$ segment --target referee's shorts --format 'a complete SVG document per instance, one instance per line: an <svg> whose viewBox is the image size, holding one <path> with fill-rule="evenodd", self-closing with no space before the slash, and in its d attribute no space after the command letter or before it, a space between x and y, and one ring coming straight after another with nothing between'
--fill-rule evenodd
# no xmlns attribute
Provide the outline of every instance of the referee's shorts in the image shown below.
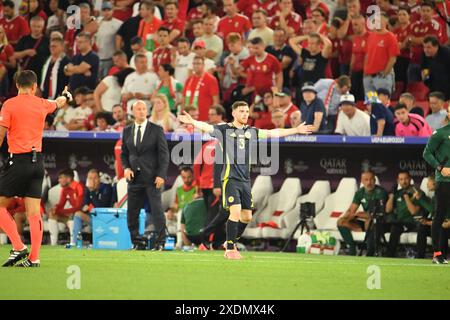
<svg viewBox="0 0 450 320"><path fill-rule="evenodd" d="M228 179L223 181L222 191L223 199L222 197L224 209L229 210L229 206L241 204L241 210L253 210L253 201L251 191L251 186L250 181L247 182L234 179Z"/></svg>
<svg viewBox="0 0 450 320"><path fill-rule="evenodd" d="M8 158L8 161L2 169L0 173L0 196L11 198L15 196L20 197L41 198L42 194L42 184L45 173L43 159L41 152L36 154L36 162L32 162L32 153L17 154L13 154L12 157Z"/></svg>

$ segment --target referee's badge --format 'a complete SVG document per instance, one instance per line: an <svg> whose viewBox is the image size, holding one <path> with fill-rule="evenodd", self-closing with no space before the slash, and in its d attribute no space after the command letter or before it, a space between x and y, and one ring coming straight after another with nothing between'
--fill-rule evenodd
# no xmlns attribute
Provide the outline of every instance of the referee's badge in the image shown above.
<svg viewBox="0 0 450 320"><path fill-rule="evenodd" d="M229 196L228 198L228 202L231 203L235 202L234 201L234 197L233 196Z"/></svg>
<svg viewBox="0 0 450 320"><path fill-rule="evenodd" d="M246 139L250 139L251 137L251 133L248 131L246 131L244 135Z"/></svg>

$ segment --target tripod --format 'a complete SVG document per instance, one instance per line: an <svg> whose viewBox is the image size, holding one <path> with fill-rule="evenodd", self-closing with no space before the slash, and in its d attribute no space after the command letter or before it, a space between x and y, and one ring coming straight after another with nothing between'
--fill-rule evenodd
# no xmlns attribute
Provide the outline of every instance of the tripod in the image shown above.
<svg viewBox="0 0 450 320"><path fill-rule="evenodd" d="M367 249L367 255L372 257L372 249L373 251L373 256L378 256L376 257L382 256L382 248L381 244L382 240L384 245L387 243L381 228L381 224L383 220L383 216L375 213L370 213L371 219L368 227L360 250L358 256L362 256L362 254L365 248ZM370 236L372 239L369 239ZM370 240L370 244L369 241Z"/></svg>
<svg viewBox="0 0 450 320"><path fill-rule="evenodd" d="M307 223L307 218L305 217L301 217L299 222L297 224L293 231L285 243L285 244L282 249L281 252L285 252L288 245L294 236L299 227L301 227L300 231L300 235L302 235L304 231L305 228L307 232L310 232L310 229Z"/></svg>

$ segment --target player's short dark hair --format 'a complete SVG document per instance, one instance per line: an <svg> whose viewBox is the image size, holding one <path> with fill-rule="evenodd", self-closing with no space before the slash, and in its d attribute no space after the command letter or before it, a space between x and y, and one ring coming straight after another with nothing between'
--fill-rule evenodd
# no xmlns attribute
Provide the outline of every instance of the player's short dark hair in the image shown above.
<svg viewBox="0 0 450 320"><path fill-rule="evenodd" d="M377 94L378 96L380 95L384 95L388 97L389 98L391 97L391 93L388 89L384 88L380 88L377 90Z"/></svg>
<svg viewBox="0 0 450 320"><path fill-rule="evenodd" d="M178 1L174 0L168 0L164 2L164 7L166 7L170 5L174 5L178 8L179 8Z"/></svg>
<svg viewBox="0 0 450 320"><path fill-rule="evenodd" d="M424 44L430 43L433 47L438 47L439 45L439 41L437 37L433 36L426 36L423 41Z"/></svg>
<svg viewBox="0 0 450 320"><path fill-rule="evenodd" d="M175 70L171 64L164 64L160 66L164 71L168 72L170 76L173 76L175 71Z"/></svg>
<svg viewBox="0 0 450 320"><path fill-rule="evenodd" d="M400 110L402 109L406 109L407 111L407 107L406 105L402 103L398 103L394 108L394 111Z"/></svg>
<svg viewBox="0 0 450 320"><path fill-rule="evenodd" d="M3 0L3 7L8 7L12 9L16 8L15 7L15 6L14 2L9 0L5 0L4 2Z"/></svg>
<svg viewBox="0 0 450 320"><path fill-rule="evenodd" d="M91 37L92 38L90 34L87 32L82 32L80 33L75 37L80 38L84 38L86 40L91 41Z"/></svg>
<svg viewBox="0 0 450 320"><path fill-rule="evenodd" d="M74 177L74 171L72 169L68 168L64 169L63 169L58 172L58 177L61 176L65 176L70 177L73 181Z"/></svg>
<svg viewBox="0 0 450 320"><path fill-rule="evenodd" d="M264 40L260 37L256 37L250 40L250 42L251 44L256 45L265 45Z"/></svg>
<svg viewBox="0 0 450 320"><path fill-rule="evenodd" d="M37 83L37 77L34 71L30 70L24 70L17 73L16 72L15 81L16 83L19 88L30 88L33 84Z"/></svg>
<svg viewBox="0 0 450 320"><path fill-rule="evenodd" d="M410 16L411 12L411 11L409 7L407 6L400 6L398 10L399 11L406 11Z"/></svg>
<svg viewBox="0 0 450 320"><path fill-rule="evenodd" d="M139 44L139 45L143 44L142 38L138 36L133 36L135 37L131 38L130 43L130 45L134 45Z"/></svg>
<svg viewBox="0 0 450 320"><path fill-rule="evenodd" d="M433 97L442 101L446 101L445 96L442 92L438 91L434 91L429 94L429 98Z"/></svg>
<svg viewBox="0 0 450 320"><path fill-rule="evenodd" d="M320 13L320 15L324 18L326 18L326 15L323 9L318 7L319 8L314 8L316 9L312 10L312 12L316 12L315 11Z"/></svg>
<svg viewBox="0 0 450 320"><path fill-rule="evenodd" d="M113 109L117 107L118 107L122 109L124 107L120 104L115 104L112 106L112 110Z"/></svg>
<svg viewBox="0 0 450 320"><path fill-rule="evenodd" d="M204 24L204 21L201 19L196 19L192 21L192 26L196 25L197 24Z"/></svg>
<svg viewBox="0 0 450 320"><path fill-rule="evenodd" d="M193 173L193 169L189 166L183 166L180 168L180 172L189 172Z"/></svg>
<svg viewBox="0 0 450 320"><path fill-rule="evenodd" d="M232 109L233 111L237 109L242 106L247 106L247 107L249 106L247 102L243 101L237 101L232 104Z"/></svg>
<svg viewBox="0 0 450 320"><path fill-rule="evenodd" d="M158 33L161 32L168 32L166 33L170 34L170 29L169 29L166 27L163 26L158 29Z"/></svg>

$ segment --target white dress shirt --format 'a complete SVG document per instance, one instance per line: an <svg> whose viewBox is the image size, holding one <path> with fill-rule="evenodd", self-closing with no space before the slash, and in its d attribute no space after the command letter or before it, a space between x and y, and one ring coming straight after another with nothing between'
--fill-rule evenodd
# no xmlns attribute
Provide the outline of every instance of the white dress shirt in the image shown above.
<svg viewBox="0 0 450 320"><path fill-rule="evenodd" d="M145 132L148 121L147 120L140 124L139 124L135 122L134 135L133 139L135 146L137 142L137 134L139 126L141 127L141 141L140 141L141 143Z"/></svg>

